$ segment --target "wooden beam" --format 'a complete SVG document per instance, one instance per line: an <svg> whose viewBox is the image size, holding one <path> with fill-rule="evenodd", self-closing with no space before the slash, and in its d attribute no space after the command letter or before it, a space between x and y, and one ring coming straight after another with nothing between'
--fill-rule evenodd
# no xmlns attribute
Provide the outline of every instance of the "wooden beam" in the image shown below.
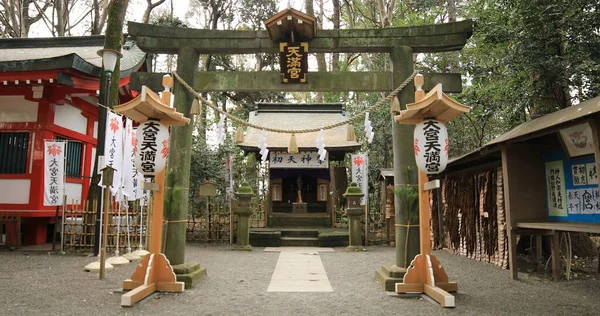
<svg viewBox="0 0 600 316"><path fill-rule="evenodd" d="M410 46L415 53L454 51L462 49L472 32L472 21L467 20L458 22L411 27L375 29L317 30L317 36L311 41L310 48L311 53L323 53L328 52L351 53L369 52L374 53L387 53L392 47ZM278 43L271 40L266 31L207 30L203 29L179 28L168 27L128 22L128 32L136 41L138 46L146 52L169 54L176 54L180 47L192 47L200 54L239 54L278 53Z"/></svg>
<svg viewBox="0 0 600 316"><path fill-rule="evenodd" d="M395 285L395 289L396 293L423 293L424 291L424 283L396 283Z"/></svg>
<svg viewBox="0 0 600 316"><path fill-rule="evenodd" d="M156 283L151 283L151 284L139 286L121 296L121 306L132 306L139 301L156 291Z"/></svg>
<svg viewBox="0 0 600 316"><path fill-rule="evenodd" d="M252 72L232 72L220 71L218 72L201 72L196 74L194 89L199 92L221 92L226 91L249 92L367 92L390 92L397 87L392 87L391 72L308 72L308 84L281 84L281 73L274 71ZM430 90L440 82L443 86L446 93L458 93L462 92L461 74L457 73L425 73L424 89ZM152 73L136 72L131 75L130 89L140 91L143 84L154 91L162 91L162 79L165 73Z"/></svg>
<svg viewBox="0 0 600 316"><path fill-rule="evenodd" d="M455 307L455 297L442 289L438 287L433 286L426 284L424 284L424 293L432 298L440 304L441 306L446 307Z"/></svg>

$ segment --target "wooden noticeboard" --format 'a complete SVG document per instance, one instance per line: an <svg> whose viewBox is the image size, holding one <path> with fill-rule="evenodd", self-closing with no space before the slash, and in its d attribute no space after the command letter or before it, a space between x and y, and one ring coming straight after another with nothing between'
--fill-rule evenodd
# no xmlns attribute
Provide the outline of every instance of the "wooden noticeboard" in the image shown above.
<svg viewBox="0 0 600 316"><path fill-rule="evenodd" d="M201 196L216 196L216 184L207 180L199 185L198 194Z"/></svg>

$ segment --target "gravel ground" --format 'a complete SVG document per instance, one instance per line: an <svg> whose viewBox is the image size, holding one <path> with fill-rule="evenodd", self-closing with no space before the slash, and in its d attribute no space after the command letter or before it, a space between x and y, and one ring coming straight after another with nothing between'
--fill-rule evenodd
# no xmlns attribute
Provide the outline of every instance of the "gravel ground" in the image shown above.
<svg viewBox="0 0 600 316"><path fill-rule="evenodd" d="M418 296L401 296L383 291L374 279L374 273L381 265L394 263L395 249L384 246L370 246L367 252L355 253L344 252L342 248L335 248L335 253L321 253L320 256L334 291L330 293L266 293L279 252L262 252L263 248L256 248L251 252L236 252L228 245L187 244L186 261L200 263L209 273L196 287L179 294L165 293L156 294L131 307L120 307L121 281L130 277L135 268L133 263L107 272L107 278L101 282L96 274L84 272L83 267L93 259L83 256L51 254L44 252L0 252L0 315L166 315L170 314L185 315L388 315L397 314L430 315L600 315L600 280L579 280L557 283L524 275L520 281L510 281L509 272L491 265L456 256L444 251L435 252L452 280L458 282L459 292L456 297L456 308L446 309Z"/></svg>

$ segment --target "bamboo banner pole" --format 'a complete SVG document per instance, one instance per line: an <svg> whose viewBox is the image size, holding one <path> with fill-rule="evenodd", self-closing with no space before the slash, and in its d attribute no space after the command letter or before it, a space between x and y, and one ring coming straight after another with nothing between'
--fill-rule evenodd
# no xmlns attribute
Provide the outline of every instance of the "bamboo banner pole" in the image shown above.
<svg viewBox="0 0 600 316"><path fill-rule="evenodd" d="M108 226L108 220L109 216L108 215L110 204L109 200L110 196L109 185L107 184L104 190L104 199L103 208L104 208L103 212L104 218L102 232L102 246L100 252L100 264L99 279L103 280L105 276L105 267L107 242Z"/></svg>
<svg viewBox="0 0 600 316"><path fill-rule="evenodd" d="M429 217L429 191L424 190L424 185L428 180L428 176L424 172L420 171L418 173L419 202L419 218L420 240L420 250L422 255L430 255L431 253L430 228Z"/></svg>

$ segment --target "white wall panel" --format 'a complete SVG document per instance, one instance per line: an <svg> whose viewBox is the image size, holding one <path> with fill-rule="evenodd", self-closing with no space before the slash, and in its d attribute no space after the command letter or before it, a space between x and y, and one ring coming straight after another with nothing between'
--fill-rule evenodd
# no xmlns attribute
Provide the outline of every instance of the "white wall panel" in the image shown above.
<svg viewBox="0 0 600 316"><path fill-rule="evenodd" d="M28 204L30 195L30 179L0 179L0 204Z"/></svg>
<svg viewBox="0 0 600 316"><path fill-rule="evenodd" d="M0 96L0 122L37 122L38 104L37 102L32 102L24 99L24 96Z"/></svg>
<svg viewBox="0 0 600 316"><path fill-rule="evenodd" d="M54 124L85 135L87 126L87 118L82 115L81 110L68 104L63 104L65 105L55 106L55 115Z"/></svg>

